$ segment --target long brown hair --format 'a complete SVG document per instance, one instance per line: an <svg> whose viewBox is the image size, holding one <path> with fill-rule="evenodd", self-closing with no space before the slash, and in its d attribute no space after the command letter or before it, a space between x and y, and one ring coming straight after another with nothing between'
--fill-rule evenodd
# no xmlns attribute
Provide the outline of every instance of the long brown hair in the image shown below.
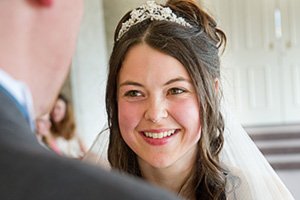
<svg viewBox="0 0 300 200"><path fill-rule="evenodd" d="M129 173L137 176L141 176L141 174L135 154L123 140L119 129L118 120L117 89L117 78L125 56L129 49L138 44L144 43L157 50L172 56L181 62L188 72L197 91L200 108L201 134L201 138L198 143L198 148L197 157L191 173L186 182L192 181L193 186L182 185L181 190L189 187L193 187L192 193L187 195L191 198L204 199L226 199L225 191L226 181L225 171L221 166L219 160L219 154L223 146L224 121L220 109L220 97L221 91L216 92L216 85L215 80L220 78L220 71L219 50L221 46L226 45L226 37L223 31L217 28L215 20L191 0L169 0L165 6L170 7L176 15L185 19L193 27L186 27L170 21L152 21L149 19L141 22L133 26L116 42L122 23L129 19L130 11L123 17L116 28L114 47L110 58L108 79L106 93L106 104L110 134L110 142L108 152L108 158L112 167L121 171Z"/></svg>
<svg viewBox="0 0 300 200"><path fill-rule="evenodd" d="M62 121L58 123L55 123L51 116L50 118L52 125L50 130L52 135L55 137L59 137L60 136L68 140L72 139L75 135L75 129L76 127L74 117L73 110L69 102L69 101L64 95L60 94L59 95L57 99L58 100L59 99L63 101L66 105L65 115Z"/></svg>

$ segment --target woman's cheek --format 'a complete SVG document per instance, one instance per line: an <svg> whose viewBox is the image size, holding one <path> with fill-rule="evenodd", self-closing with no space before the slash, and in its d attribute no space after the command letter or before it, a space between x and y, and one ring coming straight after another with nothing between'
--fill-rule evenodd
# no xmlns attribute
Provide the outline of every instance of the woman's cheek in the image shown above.
<svg viewBox="0 0 300 200"><path fill-rule="evenodd" d="M120 101L118 104L118 113L119 125L122 133L122 130L127 132L128 130L133 131L133 130L138 124L141 119L140 120L140 115L138 111L139 110L137 105L133 103L124 102Z"/></svg>
<svg viewBox="0 0 300 200"><path fill-rule="evenodd" d="M187 127L191 127L200 128L200 108L197 99L184 99L182 100L177 102L173 104L172 105L171 109L169 111L170 113L181 126Z"/></svg>

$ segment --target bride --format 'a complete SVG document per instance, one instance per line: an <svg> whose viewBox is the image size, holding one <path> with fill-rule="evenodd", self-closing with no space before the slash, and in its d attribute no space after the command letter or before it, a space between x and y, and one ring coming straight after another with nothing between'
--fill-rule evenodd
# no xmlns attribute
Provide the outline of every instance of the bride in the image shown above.
<svg viewBox="0 0 300 200"><path fill-rule="evenodd" d="M111 56L106 95L106 103L108 118L108 126L98 136L93 146L86 156L84 160L139 177L176 193L180 196L189 199L253 199L257 200L280 199L294 199L274 171L239 124L221 104L220 71L219 50L226 42L226 36L218 27L212 17L205 12L191 0L170 0L163 6L159 5L152 1L129 12L121 19L115 33L115 43Z"/></svg>

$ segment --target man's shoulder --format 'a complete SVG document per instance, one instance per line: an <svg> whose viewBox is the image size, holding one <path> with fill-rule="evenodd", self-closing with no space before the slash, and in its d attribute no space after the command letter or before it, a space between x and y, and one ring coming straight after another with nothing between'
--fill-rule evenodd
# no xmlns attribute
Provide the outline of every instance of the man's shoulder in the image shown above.
<svg viewBox="0 0 300 200"><path fill-rule="evenodd" d="M0 157L0 164L2 168L0 172L0 199L89 199L150 199L177 199L176 197L157 188L151 187L143 181L114 172L109 172L97 167L84 163L59 156L44 149L32 148L22 148L16 148L6 149L6 159Z"/></svg>

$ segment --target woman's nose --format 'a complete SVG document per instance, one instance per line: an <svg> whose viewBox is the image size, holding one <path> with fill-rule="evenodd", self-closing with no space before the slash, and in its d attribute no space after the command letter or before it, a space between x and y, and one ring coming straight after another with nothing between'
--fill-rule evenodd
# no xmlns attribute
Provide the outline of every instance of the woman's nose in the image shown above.
<svg viewBox="0 0 300 200"><path fill-rule="evenodd" d="M157 99L150 99L148 103L147 102L147 107L145 113L145 119L149 120L155 123L157 123L161 121L162 119L167 118L168 114L165 103L161 100Z"/></svg>

